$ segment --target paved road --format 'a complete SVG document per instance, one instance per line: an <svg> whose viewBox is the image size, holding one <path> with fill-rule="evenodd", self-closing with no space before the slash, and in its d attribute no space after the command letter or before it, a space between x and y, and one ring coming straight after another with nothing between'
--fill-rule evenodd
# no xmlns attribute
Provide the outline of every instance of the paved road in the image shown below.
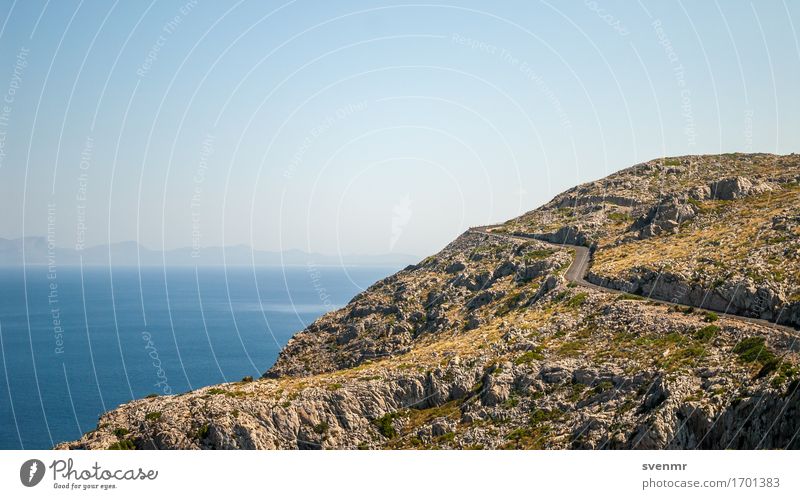
<svg viewBox="0 0 800 499"><path fill-rule="evenodd" d="M591 260L589 248L583 246L553 243L532 235L515 234L511 235L491 232L490 230L502 226L485 226L472 228L470 232L506 239L527 240L534 240L555 246L572 249L575 251L575 258L564 275L567 280L581 286L612 293L621 294L626 292L616 289L598 285L585 280ZM716 313L718 316L782 330L789 333L796 338L798 329L789 326L781 325L762 319L753 318L734 314L726 313L695 306L695 309ZM644 296L643 297L650 301L672 306L676 303ZM800 348L800 342L796 345Z"/></svg>

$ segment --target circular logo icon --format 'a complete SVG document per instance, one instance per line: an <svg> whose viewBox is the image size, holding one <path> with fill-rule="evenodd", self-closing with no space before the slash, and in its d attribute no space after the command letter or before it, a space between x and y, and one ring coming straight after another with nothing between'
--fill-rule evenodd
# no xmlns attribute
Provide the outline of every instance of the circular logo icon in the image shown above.
<svg viewBox="0 0 800 499"><path fill-rule="evenodd" d="M20 471L20 479L23 485L27 487L33 487L40 483L45 473L45 466L43 462L37 459L30 459L22 464Z"/></svg>

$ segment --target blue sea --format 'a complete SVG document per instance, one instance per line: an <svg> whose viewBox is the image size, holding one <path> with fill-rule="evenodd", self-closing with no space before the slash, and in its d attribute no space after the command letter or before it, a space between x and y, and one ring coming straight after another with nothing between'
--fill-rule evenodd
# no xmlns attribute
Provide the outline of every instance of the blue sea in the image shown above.
<svg viewBox="0 0 800 499"><path fill-rule="evenodd" d="M48 267L14 268L0 268L0 449L42 449L79 436L95 427L99 415L129 400L153 394L181 393L210 384L239 380L245 376L257 377L270 367L289 338L324 313L342 305L372 283L394 272L397 268L335 267L197 267L144 268L60 267L49 273Z"/></svg>

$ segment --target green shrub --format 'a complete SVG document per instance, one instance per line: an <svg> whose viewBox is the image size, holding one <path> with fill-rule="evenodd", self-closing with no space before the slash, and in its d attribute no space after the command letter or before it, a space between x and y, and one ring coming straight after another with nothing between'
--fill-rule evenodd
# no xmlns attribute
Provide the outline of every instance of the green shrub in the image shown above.
<svg viewBox="0 0 800 499"><path fill-rule="evenodd" d="M581 399L587 387L585 384L575 382L571 384L569 388L571 392L568 397L569 401L574 403Z"/></svg>
<svg viewBox="0 0 800 499"><path fill-rule="evenodd" d="M541 449L544 440L549 434L551 430L547 424L539 428L519 428L512 431L506 435L507 442L505 446L506 449Z"/></svg>
<svg viewBox="0 0 800 499"><path fill-rule="evenodd" d="M733 353L737 354L740 360L744 362L753 362L758 359L765 347L765 339L762 337L750 337L742 340L734 346Z"/></svg>
<svg viewBox="0 0 800 499"><path fill-rule="evenodd" d="M119 427L114 430L113 433L118 439L122 439L125 435L129 433L129 430L125 428Z"/></svg>
<svg viewBox="0 0 800 499"><path fill-rule="evenodd" d="M210 432L210 428L208 423L205 423L197 429L196 435L198 439L198 440L202 440L208 437L208 436Z"/></svg>
<svg viewBox="0 0 800 499"><path fill-rule="evenodd" d="M693 334L693 338L697 340L702 342L706 342L714 338L720 330L719 326L713 325L709 325L699 329Z"/></svg>
<svg viewBox="0 0 800 499"><path fill-rule="evenodd" d="M633 300L635 301L644 300L644 297L637 295L629 293L623 293L618 296L617 300Z"/></svg>
<svg viewBox="0 0 800 499"><path fill-rule="evenodd" d="M589 294L585 292L581 292L573 296L567 301L566 305L570 308L577 308L584 304Z"/></svg>
<svg viewBox="0 0 800 499"><path fill-rule="evenodd" d="M111 450L135 450L136 448L134 442L128 439L124 439L113 443L106 449Z"/></svg>
<svg viewBox="0 0 800 499"><path fill-rule="evenodd" d="M521 292L515 292L509 294L507 298L502 301L495 311L496 315L504 315L506 314L518 306L520 301L524 298L524 294Z"/></svg>
<svg viewBox="0 0 800 499"><path fill-rule="evenodd" d="M630 220L630 216L628 214L619 212L611 212L607 215L610 220L617 222L624 222Z"/></svg>
<svg viewBox="0 0 800 499"><path fill-rule="evenodd" d="M761 364L762 366L772 362L775 356L766 346L764 337L749 337L739 342L733 349L733 353L737 354L739 359L743 362L749 363L754 362Z"/></svg>
<svg viewBox="0 0 800 499"><path fill-rule="evenodd" d="M800 367L797 366L789 362L784 362L780 364L778 369L778 373L773 380L773 387L779 387L783 385L787 380L795 380L792 382L797 382L797 377L800 373Z"/></svg>
<svg viewBox="0 0 800 499"><path fill-rule="evenodd" d="M437 438L437 441L441 443L452 443L455 439L455 433L453 432L448 432L444 434L443 434Z"/></svg>
<svg viewBox="0 0 800 499"><path fill-rule="evenodd" d="M393 425L393 421L396 417L396 414L388 413L376 419L372 422L377 428L380 434L387 438L393 438L397 436L397 432Z"/></svg>
<svg viewBox="0 0 800 499"><path fill-rule="evenodd" d="M158 411L154 412L150 412L145 415L145 420L152 421L154 421L160 419L162 415L162 412Z"/></svg>
<svg viewBox="0 0 800 499"><path fill-rule="evenodd" d="M560 302L567 298L570 294L570 292L566 290L562 290L554 296L553 301L556 302Z"/></svg>
<svg viewBox="0 0 800 499"><path fill-rule="evenodd" d="M676 367L687 364L690 361L704 357L706 350L704 347L696 345L690 345L679 349L667 356L666 362L662 364L665 367Z"/></svg>
<svg viewBox="0 0 800 499"><path fill-rule="evenodd" d="M541 259L546 258L554 254L557 250L549 249L537 249L539 250L534 250L527 252L523 255L523 259L526 261L540 260Z"/></svg>
<svg viewBox="0 0 800 499"><path fill-rule="evenodd" d="M609 381L603 381L594 387L592 390L595 394L598 394L611 389L615 386Z"/></svg>
<svg viewBox="0 0 800 499"><path fill-rule="evenodd" d="M535 360L541 360L545 357L543 356L541 347L536 347L526 352L513 361L515 365L528 364Z"/></svg>
<svg viewBox="0 0 800 499"><path fill-rule="evenodd" d="M531 415L529 421L531 425L536 425L543 422L550 421L560 418L563 414L563 412L557 409L549 410L539 409L535 409Z"/></svg>
<svg viewBox="0 0 800 499"><path fill-rule="evenodd" d="M313 429L317 434L322 434L326 433L329 429L329 425L328 423L323 421L314 426Z"/></svg>
<svg viewBox="0 0 800 499"><path fill-rule="evenodd" d="M206 395L224 395L228 397L244 397L248 396L248 393L240 390L229 391L229 390L218 388L211 388L206 391Z"/></svg>
<svg viewBox="0 0 800 499"><path fill-rule="evenodd" d="M715 322L719 319L719 315L717 313L713 312L706 312L704 317L704 321L710 323Z"/></svg>

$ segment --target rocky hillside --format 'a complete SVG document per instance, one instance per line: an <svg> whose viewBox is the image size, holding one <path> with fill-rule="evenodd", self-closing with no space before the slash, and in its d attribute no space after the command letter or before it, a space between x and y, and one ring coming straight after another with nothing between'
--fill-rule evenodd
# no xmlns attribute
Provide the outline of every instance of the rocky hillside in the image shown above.
<svg viewBox="0 0 800 499"><path fill-rule="evenodd" d="M97 429L59 448L260 448L555 448L559 449L682 448L800 448L800 412L798 350L798 248L800 232L800 156L726 155L682 157L651 161L563 193L548 204L500 226L465 233L439 253L370 287L340 310L327 314L293 337L264 378L208 387L185 394L136 400L101 416ZM576 250L553 242L589 246L594 252L587 285L565 279ZM755 322L714 313L712 309L766 320Z"/></svg>
<svg viewBox="0 0 800 499"><path fill-rule="evenodd" d="M651 161L623 170L604 179L579 186L560 195L543 207L504 224L507 230L547 234L548 240L594 247L594 264L588 277L589 281L643 295L710 309L761 318L782 324L800 326L800 224L800 155L727 154L718 156L690 156Z"/></svg>

